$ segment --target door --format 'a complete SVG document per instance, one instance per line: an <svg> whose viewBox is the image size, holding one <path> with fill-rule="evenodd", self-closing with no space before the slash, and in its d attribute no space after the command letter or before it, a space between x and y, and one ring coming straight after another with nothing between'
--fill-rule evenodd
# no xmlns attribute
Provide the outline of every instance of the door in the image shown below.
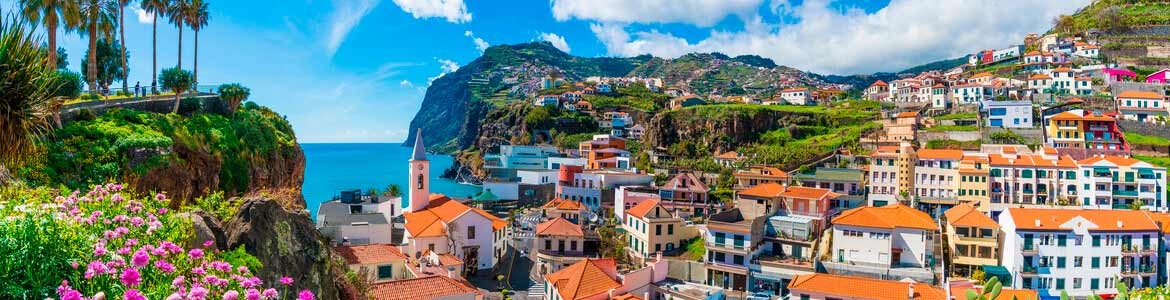
<svg viewBox="0 0 1170 300"><path fill-rule="evenodd" d="M794 245L792 247L792 255L790 255L794 258L802 258L802 251L803 247Z"/></svg>
<svg viewBox="0 0 1170 300"><path fill-rule="evenodd" d="M478 246L471 246L467 247L464 247L464 272L465 276L473 276L477 274L478 268Z"/></svg>

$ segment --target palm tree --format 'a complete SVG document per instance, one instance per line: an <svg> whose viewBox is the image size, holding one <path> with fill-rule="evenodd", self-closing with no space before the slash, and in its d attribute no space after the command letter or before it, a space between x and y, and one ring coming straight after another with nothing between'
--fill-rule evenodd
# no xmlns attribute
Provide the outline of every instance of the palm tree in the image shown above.
<svg viewBox="0 0 1170 300"><path fill-rule="evenodd" d="M187 23L190 7L188 0L171 0L167 9L168 11L168 18L171 24L175 25L179 29L178 42L178 60L176 69L182 69L182 45L183 37L182 39L183 28Z"/></svg>
<svg viewBox="0 0 1170 300"><path fill-rule="evenodd" d="M91 92L97 90L97 39L104 38L110 37L115 21L112 12L116 10L113 6L115 2L108 0L80 0L79 8L81 21L86 30L86 34L89 39L88 72L86 78Z"/></svg>
<svg viewBox="0 0 1170 300"><path fill-rule="evenodd" d="M157 80L158 76L157 59L157 25L159 15L167 15L169 5L168 0L141 0L141 7L144 11L153 15L152 30L152 48L153 52L152 59L152 80L151 85L152 89L152 93L157 93Z"/></svg>
<svg viewBox="0 0 1170 300"><path fill-rule="evenodd" d="M130 0L116 0L118 19L119 41L121 45L121 61L122 69L127 71L127 72L123 72L122 83L123 91L128 93L128 75L127 59L124 29L125 24L124 21L124 13L125 7L129 5Z"/></svg>
<svg viewBox="0 0 1170 300"><path fill-rule="evenodd" d="M188 71L176 68L168 68L163 70L158 80L164 89L171 90L174 94L175 100L173 108L173 113L177 113L180 105L181 95L192 87L193 79L190 71Z"/></svg>
<svg viewBox="0 0 1170 300"><path fill-rule="evenodd" d="M250 89L247 88L238 83L231 84L224 84L219 86L218 91L219 97L227 102L229 111L234 114L242 101L246 100L250 95Z"/></svg>
<svg viewBox="0 0 1170 300"><path fill-rule="evenodd" d="M48 64L55 67L57 62L57 29L63 24L62 28L65 32L69 32L77 28L79 22L76 1L72 0L20 0L20 5L23 9L22 14L29 22L45 26L47 34L48 52Z"/></svg>
<svg viewBox="0 0 1170 300"><path fill-rule="evenodd" d="M55 65L45 64L50 51L41 50L41 42L25 24L14 17L0 20L0 174L6 173L4 165L19 164L35 150L37 140L51 130L49 118L51 102L57 82L57 75Z"/></svg>
<svg viewBox="0 0 1170 300"><path fill-rule="evenodd" d="M196 85L198 85L198 57L199 35L199 31L207 26L210 18L208 8L208 3L202 0L190 0L189 7L189 13L186 21L187 25L193 29L194 33L194 59L193 78Z"/></svg>

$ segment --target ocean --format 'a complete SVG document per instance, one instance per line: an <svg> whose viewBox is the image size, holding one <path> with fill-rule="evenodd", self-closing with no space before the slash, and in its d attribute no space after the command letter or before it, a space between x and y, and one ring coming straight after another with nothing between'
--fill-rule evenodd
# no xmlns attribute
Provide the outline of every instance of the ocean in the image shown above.
<svg viewBox="0 0 1170 300"><path fill-rule="evenodd" d="M408 162L412 148L402 146L398 143L303 143L302 146L306 159L305 179L302 188L306 203L314 218L319 203L330 200L342 190L375 188L382 192L390 183L398 184L404 194L408 185ZM479 186L458 183L452 180L438 178L452 163L454 157L447 155L429 154L431 193L441 193L455 197L468 197L480 191Z"/></svg>

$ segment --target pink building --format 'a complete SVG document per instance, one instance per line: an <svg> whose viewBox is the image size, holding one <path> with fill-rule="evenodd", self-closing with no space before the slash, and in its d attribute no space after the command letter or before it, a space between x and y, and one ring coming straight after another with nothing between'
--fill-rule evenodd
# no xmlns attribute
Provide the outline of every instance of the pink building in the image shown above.
<svg viewBox="0 0 1170 300"><path fill-rule="evenodd" d="M1170 83L1170 79L1167 78L1170 76L1170 69L1163 69L1153 73L1147 76L1146 81L1148 83L1155 83L1166 84Z"/></svg>
<svg viewBox="0 0 1170 300"><path fill-rule="evenodd" d="M1137 76L1135 72L1127 69L1123 69L1105 68L1103 71L1107 82L1128 81L1135 81Z"/></svg>

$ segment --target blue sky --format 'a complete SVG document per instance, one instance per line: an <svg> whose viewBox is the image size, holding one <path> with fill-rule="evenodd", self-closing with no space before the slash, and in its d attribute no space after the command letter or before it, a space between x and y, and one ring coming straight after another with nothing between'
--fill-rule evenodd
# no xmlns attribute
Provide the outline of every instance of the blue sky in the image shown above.
<svg viewBox="0 0 1170 300"><path fill-rule="evenodd" d="M252 99L288 116L302 142L386 142L403 140L430 80L478 57L484 46L546 40L576 56L629 56L647 53L671 58L690 52L720 51L729 54L757 54L774 59L778 63L820 73L847 74L892 71L939 59L955 57L980 49L1002 47L1021 41L1024 33L1046 31L1055 15L1073 12L1089 0L869 0L847 1L817 0L510 0L506 1L420 0L322 0L254 1L210 0L211 22L200 34L200 80L202 84L239 82L253 89ZM148 85L151 74L151 18L128 8L126 34L130 57L131 81ZM160 20L158 57L160 69L176 64L178 36L176 28ZM58 43L68 51L70 68L77 71L87 43L79 35L67 34ZM184 69L192 67L192 31L184 31ZM0 0L0 8L11 9L15 0Z"/></svg>

